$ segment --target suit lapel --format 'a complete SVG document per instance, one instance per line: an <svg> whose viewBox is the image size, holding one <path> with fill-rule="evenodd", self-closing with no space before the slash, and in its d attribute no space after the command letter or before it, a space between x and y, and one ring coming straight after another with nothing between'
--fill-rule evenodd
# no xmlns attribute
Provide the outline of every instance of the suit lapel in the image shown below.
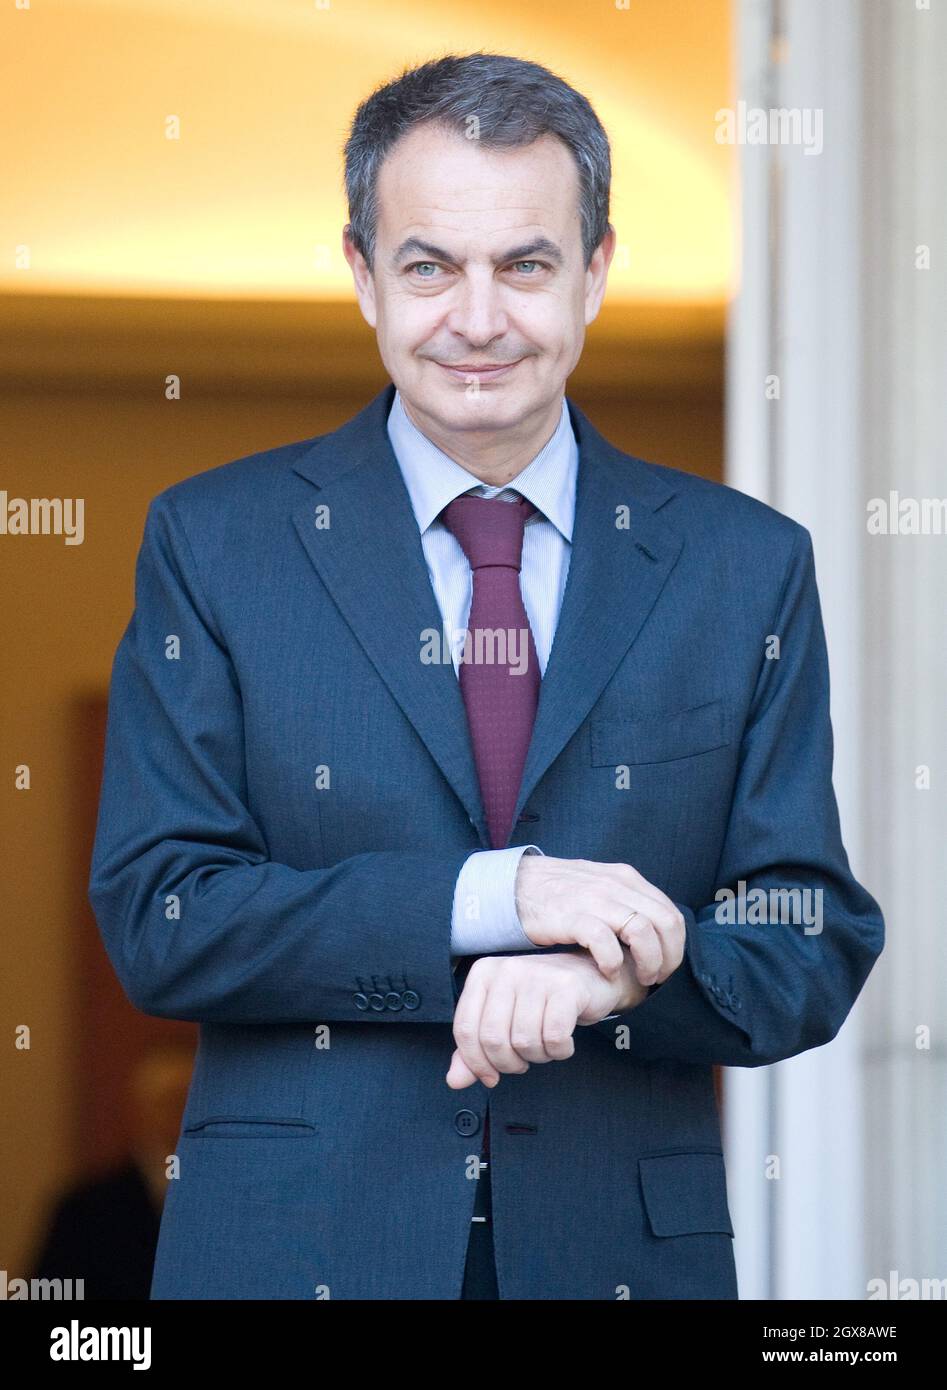
<svg viewBox="0 0 947 1390"><path fill-rule="evenodd" d="M490 845L462 695L448 652L442 662L428 664L421 660L422 632L442 633L442 622L409 496L387 434L386 421L395 390L390 384L361 412L335 432L320 439L293 464L294 470L318 489L293 510L293 521L308 555L353 633L462 803L485 849ZM579 447L576 510L570 566L554 642L540 690L538 709L513 825L539 780L579 727L650 612L681 550L681 538L654 514L673 493L647 466L613 449L570 401L569 408ZM629 508L629 528L616 526L619 507ZM317 508L327 508L328 525L317 526Z"/></svg>
<svg viewBox="0 0 947 1390"><path fill-rule="evenodd" d="M487 849L489 841L462 695L448 652L446 662L427 664L421 660L422 632L442 633L442 620L430 579L411 502L387 434L386 421L395 389L390 385L361 412L339 430L321 439L293 467L319 489L293 512L293 520L310 559L365 652L463 804ZM317 507L328 507L328 526L319 529L315 523Z"/></svg>
<svg viewBox="0 0 947 1390"><path fill-rule="evenodd" d="M579 447L575 515L569 571L553 645L541 685L537 715L514 815L514 826L539 780L579 728L648 617L682 549L682 538L655 513L673 494L673 489L639 460L620 453L600 435L572 401L567 402Z"/></svg>

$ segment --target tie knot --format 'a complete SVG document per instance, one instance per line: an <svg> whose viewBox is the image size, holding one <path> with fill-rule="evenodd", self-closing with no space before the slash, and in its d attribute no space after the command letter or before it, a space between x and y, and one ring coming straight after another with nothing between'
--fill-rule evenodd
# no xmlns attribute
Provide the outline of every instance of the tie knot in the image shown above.
<svg viewBox="0 0 947 1390"><path fill-rule="evenodd" d="M524 529L527 518L537 509L525 498L519 495L514 502L465 494L454 499L441 513L441 518L460 544L473 570L489 566L505 566L520 570Z"/></svg>

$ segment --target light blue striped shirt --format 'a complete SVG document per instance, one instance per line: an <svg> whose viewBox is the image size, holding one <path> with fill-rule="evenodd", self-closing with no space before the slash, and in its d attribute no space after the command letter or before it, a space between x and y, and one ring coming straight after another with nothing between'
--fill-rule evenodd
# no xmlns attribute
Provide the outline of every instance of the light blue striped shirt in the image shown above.
<svg viewBox="0 0 947 1390"><path fill-rule="evenodd" d="M387 421L388 434L412 504L432 585L450 643L455 673L459 674L458 652L469 615L472 593L472 571L459 542L438 516L450 501L465 492L512 501L522 494L538 509L525 524L519 587L532 631L541 673L546 671L568 573L574 517L578 448L564 398L556 431L534 460L503 488L484 485L419 431L407 415L397 390ZM455 887L451 934L451 953L455 956L535 949L522 928L515 908L514 885L519 859L524 851L542 853L538 846L473 852L464 863Z"/></svg>

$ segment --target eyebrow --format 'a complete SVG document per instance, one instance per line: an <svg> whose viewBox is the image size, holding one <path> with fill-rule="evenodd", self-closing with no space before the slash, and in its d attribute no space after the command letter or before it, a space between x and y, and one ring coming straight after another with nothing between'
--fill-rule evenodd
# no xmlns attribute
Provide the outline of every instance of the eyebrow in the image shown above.
<svg viewBox="0 0 947 1390"><path fill-rule="evenodd" d="M540 237L503 253L492 260L495 267L515 261L530 259L537 255L543 255L560 267L563 263L563 255L559 247L548 238ZM416 255L454 265L458 264L451 253L440 247L416 237L410 237L401 243L392 256L391 263L395 268L410 256Z"/></svg>

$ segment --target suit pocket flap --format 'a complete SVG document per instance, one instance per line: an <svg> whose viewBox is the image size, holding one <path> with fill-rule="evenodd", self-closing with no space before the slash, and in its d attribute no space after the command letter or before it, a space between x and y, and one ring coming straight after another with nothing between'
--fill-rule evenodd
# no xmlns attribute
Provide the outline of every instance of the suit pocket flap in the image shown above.
<svg viewBox="0 0 947 1390"><path fill-rule="evenodd" d="M729 742L726 731L723 700L717 700L692 708L657 716L623 719L590 719L591 737L591 763L595 766L612 766L664 762L712 750Z"/></svg>
<svg viewBox="0 0 947 1390"><path fill-rule="evenodd" d="M723 1152L708 1150L664 1153L639 1158L639 1171L645 1208L654 1235L663 1237L699 1233L718 1232L734 1236L728 1205Z"/></svg>

